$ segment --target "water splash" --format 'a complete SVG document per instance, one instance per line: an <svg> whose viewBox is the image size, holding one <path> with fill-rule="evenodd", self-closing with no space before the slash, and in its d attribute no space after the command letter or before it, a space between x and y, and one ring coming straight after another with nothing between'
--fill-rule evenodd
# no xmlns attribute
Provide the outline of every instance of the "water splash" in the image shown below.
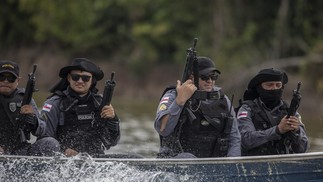
<svg viewBox="0 0 323 182"><path fill-rule="evenodd" d="M142 171L134 166L130 166L121 162L98 162L89 157L85 159L79 157L64 159L54 158L46 160L21 158L6 160L1 161L0 168L0 181L8 182L17 181L50 182L102 182L133 181L156 182L162 181L166 182L171 181L189 181L190 177L186 175L179 175L171 172L155 171Z"/></svg>

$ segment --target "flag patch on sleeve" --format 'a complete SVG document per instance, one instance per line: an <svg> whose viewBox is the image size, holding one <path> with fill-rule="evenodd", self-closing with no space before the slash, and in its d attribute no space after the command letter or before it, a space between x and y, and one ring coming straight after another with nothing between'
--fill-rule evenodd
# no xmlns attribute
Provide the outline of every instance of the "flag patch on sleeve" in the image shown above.
<svg viewBox="0 0 323 182"><path fill-rule="evenodd" d="M45 111L49 112L51 109L52 105L50 104L45 104L42 109L44 111Z"/></svg>
<svg viewBox="0 0 323 182"><path fill-rule="evenodd" d="M169 99L169 97L165 97L161 99L160 104L167 103L168 103Z"/></svg>
<svg viewBox="0 0 323 182"><path fill-rule="evenodd" d="M238 119L242 118L247 117L248 113L247 111L243 111L239 113L237 117L237 119Z"/></svg>

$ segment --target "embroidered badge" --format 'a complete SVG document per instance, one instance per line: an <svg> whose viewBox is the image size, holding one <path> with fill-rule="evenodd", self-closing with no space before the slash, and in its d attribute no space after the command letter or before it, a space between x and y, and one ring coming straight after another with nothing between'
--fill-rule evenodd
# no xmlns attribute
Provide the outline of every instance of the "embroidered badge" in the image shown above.
<svg viewBox="0 0 323 182"><path fill-rule="evenodd" d="M44 111L45 111L49 112L51 109L52 105L50 104L45 104L42 109Z"/></svg>
<svg viewBox="0 0 323 182"><path fill-rule="evenodd" d="M10 104L9 102L9 109L11 112L15 112L17 108L17 106L15 102L11 102Z"/></svg>
<svg viewBox="0 0 323 182"><path fill-rule="evenodd" d="M243 111L239 113L238 114L237 119L238 119L242 118L247 117L248 113L247 111Z"/></svg>
<svg viewBox="0 0 323 182"><path fill-rule="evenodd" d="M165 104L161 104L159 108L159 111L162 111L167 109L167 106Z"/></svg>

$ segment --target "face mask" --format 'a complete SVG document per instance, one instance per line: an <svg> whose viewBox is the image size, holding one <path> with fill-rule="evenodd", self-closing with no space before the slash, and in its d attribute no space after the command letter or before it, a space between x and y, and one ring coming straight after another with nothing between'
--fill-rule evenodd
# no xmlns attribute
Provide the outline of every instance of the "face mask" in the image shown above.
<svg viewBox="0 0 323 182"><path fill-rule="evenodd" d="M259 94L260 99L263 101L266 106L272 109L274 107L279 104L282 96L283 91L282 87L281 89L271 90L266 90L264 89L260 86L258 86L257 89L257 91Z"/></svg>

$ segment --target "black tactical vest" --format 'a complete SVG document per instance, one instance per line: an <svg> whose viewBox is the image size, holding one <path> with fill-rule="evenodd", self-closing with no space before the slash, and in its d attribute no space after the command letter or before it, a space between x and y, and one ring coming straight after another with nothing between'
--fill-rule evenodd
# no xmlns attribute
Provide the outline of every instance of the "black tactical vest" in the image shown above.
<svg viewBox="0 0 323 182"><path fill-rule="evenodd" d="M288 107L286 103L283 104L274 115L270 114L269 111L267 111L259 104L253 101L249 100L245 101L243 101L243 104L247 104L251 109L252 113L251 112L252 121L257 131L260 131L268 129L279 124L282 118L286 115L288 111ZM242 150L242 155L253 155L251 156L258 155L272 155L279 154L294 153L290 147L285 145L284 140L286 139L284 135L280 140L270 141L260 146L253 149L247 151L243 149ZM289 152L286 151L286 147L289 148Z"/></svg>
<svg viewBox="0 0 323 182"><path fill-rule="evenodd" d="M162 155L167 155L174 156L179 153L186 152L192 153L197 157L216 157L225 156L228 150L229 136L231 130L233 119L229 113L227 101L222 94L221 99L214 100L210 103L204 102L202 100L197 111L193 113L196 118L195 120L191 121L187 115L187 111L184 109L182 113L178 123L174 131L170 136L162 138L161 145L172 149L172 154L159 154L160 157L168 157Z"/></svg>
<svg viewBox="0 0 323 182"><path fill-rule="evenodd" d="M1 95L0 98L1 103L0 104L0 146L5 147L6 151L10 153L13 150L21 144L18 129L18 121L15 119L17 118L21 108L21 104L23 97L23 91L19 89L18 89L14 92L12 97L6 97Z"/></svg>
<svg viewBox="0 0 323 182"><path fill-rule="evenodd" d="M100 99L100 97L94 98L97 96L90 95L86 101L79 101L75 98L68 96L63 96L61 101L60 108L64 114L64 125L59 125L57 129L57 138L62 146L62 150L67 148L71 148L76 150L80 152L97 153L102 153L101 149L101 142L99 139L97 131L97 124L100 120L100 113L98 110L97 100L95 99Z"/></svg>

